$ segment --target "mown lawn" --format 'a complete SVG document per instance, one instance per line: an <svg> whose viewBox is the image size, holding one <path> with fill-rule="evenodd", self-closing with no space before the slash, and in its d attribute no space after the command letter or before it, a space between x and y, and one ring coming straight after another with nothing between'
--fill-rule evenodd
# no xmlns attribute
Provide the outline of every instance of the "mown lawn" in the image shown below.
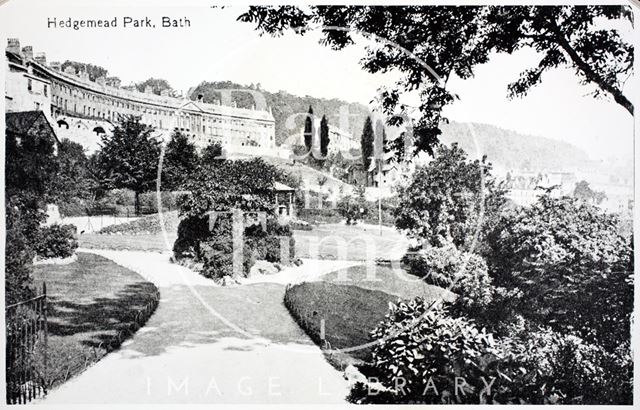
<svg viewBox="0 0 640 410"><path fill-rule="evenodd" d="M392 266L371 264L354 266L343 270L332 272L322 277L323 281L339 285L352 285L371 290L379 290L391 295L404 299L412 299L419 296L427 300L435 300L439 298L444 298L451 301L456 296L449 291L433 285L428 284L419 278L406 272L401 266L394 263Z"/></svg>
<svg viewBox="0 0 640 410"><path fill-rule="evenodd" d="M148 319L157 305L159 295L157 287L137 274L98 255L79 252L77 261L67 265L38 265L34 267L35 284L41 289L43 280L46 282L48 298L48 362L46 379L51 387L62 383L116 348Z"/></svg>
<svg viewBox="0 0 640 410"><path fill-rule="evenodd" d="M285 304L296 321L315 342L325 348L349 350L328 355L329 361L338 368L343 368L348 362L369 361L372 346L365 346L371 342L369 334L385 316L389 310L389 303L395 303L400 299L422 297L429 302L442 299L452 300L456 295L444 289L404 277L388 267L376 265L375 280L369 280L373 277L364 266L357 266L326 275L321 282L306 282L289 288L285 295ZM324 322L324 336L329 345L323 343L320 336L322 319Z"/></svg>
<svg viewBox="0 0 640 410"><path fill-rule="evenodd" d="M372 263L376 258L394 260L400 259L407 249L409 242L404 235L392 228L384 227L381 235L377 226L367 225L362 224L349 226L342 224L322 224L313 227L312 231L294 231L294 237L296 241L296 256L301 258L366 261Z"/></svg>

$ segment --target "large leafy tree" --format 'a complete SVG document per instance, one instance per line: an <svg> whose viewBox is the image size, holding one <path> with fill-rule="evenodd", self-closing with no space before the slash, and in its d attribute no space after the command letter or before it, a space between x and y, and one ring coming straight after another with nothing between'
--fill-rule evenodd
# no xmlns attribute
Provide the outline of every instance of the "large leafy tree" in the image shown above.
<svg viewBox="0 0 640 410"><path fill-rule="evenodd" d="M606 198L606 194L602 191L597 191L592 189L587 181L583 180L575 184L576 185L573 192L573 196L583 201L593 204L599 204L603 202Z"/></svg>
<svg viewBox="0 0 640 410"><path fill-rule="evenodd" d="M494 285L509 290L514 296L510 298L515 310L529 318L564 331L576 332L585 339L602 345L613 351L618 346L630 340L630 317L633 307L633 260L632 243L618 233L618 218L576 198L567 197L553 198L550 193L543 193L535 205L503 214L488 236L489 251L486 255Z"/></svg>
<svg viewBox="0 0 640 410"><path fill-rule="evenodd" d="M259 158L249 160L220 160L216 163L204 164L186 182L185 187L190 193L181 204L181 213L186 216L200 218L212 211L229 211L236 209L247 211L262 211L273 214L273 185L280 175L280 171L274 166L265 162Z"/></svg>
<svg viewBox="0 0 640 410"><path fill-rule="evenodd" d="M320 123L320 149L322 158L326 158L328 154L328 147L330 142L329 129L328 121L325 114L323 116Z"/></svg>
<svg viewBox="0 0 640 410"><path fill-rule="evenodd" d="M210 166L215 164L219 162L224 156L223 148L221 144L217 142L211 142L202 150L201 155L200 161L203 165Z"/></svg>
<svg viewBox="0 0 640 410"><path fill-rule="evenodd" d="M175 92L167 80L163 79L150 78L146 80L135 84L136 89L141 92L144 92L147 87L149 86L154 94L160 95L163 91L167 91L171 93Z"/></svg>
<svg viewBox="0 0 640 410"><path fill-rule="evenodd" d="M396 227L406 232L410 237L418 239L432 246L442 246L450 242L463 249L479 252L485 230L490 223L494 220L505 203L505 190L491 174L491 164L484 158L480 160L468 160L467 155L456 143L449 147L443 145L439 147L434 159L428 164L417 169L408 185L399 188L399 206L395 209Z"/></svg>
<svg viewBox="0 0 640 410"><path fill-rule="evenodd" d="M195 145L189 139L189 137L176 130L172 135L170 140L167 145L163 161L163 187L168 190L178 190L182 188L187 180L196 170L199 160Z"/></svg>
<svg viewBox="0 0 640 410"><path fill-rule="evenodd" d="M57 157L58 169L56 176L52 181L53 190L57 193L58 199L65 201L69 201L76 198L90 198L95 191L99 182L95 179L91 169L90 161L85 154L84 149L81 145L67 139L63 139L58 146L58 153Z"/></svg>
<svg viewBox="0 0 640 410"><path fill-rule="evenodd" d="M108 70L100 66L84 63L67 60L60 66L63 71L68 67L72 67L76 72L86 72L88 75L90 80L94 81L98 78L102 77L106 77L108 74Z"/></svg>
<svg viewBox="0 0 640 410"><path fill-rule="evenodd" d="M379 98L381 108L391 125L400 125L412 116L411 109L400 99L406 92L418 92L420 102L414 124L415 151L428 151L431 155L441 133L442 109L459 97L446 87L452 75L464 79L473 78L475 67L488 62L492 53L511 53L524 48L534 48L541 57L537 65L526 70L508 88L510 97L523 96L534 86L540 83L545 72L556 67L573 68L580 83L592 86L592 95L609 97L633 115L633 105L623 91L623 87L633 68L633 46L621 37L614 21L632 24L632 13L629 6L478 6L468 7L438 6L401 6L395 7L355 6L311 6L303 9L295 6L253 6L240 16L238 20L254 23L260 32L277 35L291 28L302 35L316 24L323 27L323 43L335 49L342 49L354 42L354 34L375 35L379 42L368 46L361 63L364 70L374 73L397 71L404 74L394 87L381 90Z"/></svg>
<svg viewBox="0 0 640 410"><path fill-rule="evenodd" d="M97 154L95 164L102 184L108 189L120 188L129 189L135 192L135 202L136 212L139 213L139 194L154 189L157 182L157 176L160 153L160 141L152 135L154 128L141 122L138 116L126 116L115 127L111 136L103 135L101 149Z"/></svg>
<svg viewBox="0 0 640 410"><path fill-rule="evenodd" d="M31 266L35 253L33 249L38 236L40 226L46 219L45 204L55 200L58 195L52 187L52 182L56 177L58 166L55 151L55 141L46 123L42 123L44 115L25 130L16 131L7 126L5 141L5 215L6 229L5 252L5 272L6 304L12 304L28 298L33 295L31 275Z"/></svg>

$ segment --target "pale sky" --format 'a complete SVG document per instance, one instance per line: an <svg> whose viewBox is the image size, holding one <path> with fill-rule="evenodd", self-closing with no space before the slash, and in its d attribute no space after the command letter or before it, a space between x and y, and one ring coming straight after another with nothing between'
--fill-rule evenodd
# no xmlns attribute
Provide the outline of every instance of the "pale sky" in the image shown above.
<svg viewBox="0 0 640 410"><path fill-rule="evenodd" d="M14 0L0 7L0 29L3 37L19 37L22 46L32 45L35 52L46 51L48 61L74 60L104 66L113 75L120 77L125 85L151 77L167 79L174 88L185 91L203 81L229 80L243 84L260 83L265 91L285 90L293 94L342 99L347 101L367 103L375 97L377 88L386 79L363 72L357 63L363 55L361 44L337 52L318 44L319 34L311 33L303 37L291 34L276 38L258 35L251 24L236 22L236 17L243 11L243 7L230 7L223 10L206 7L178 7L108 6L88 1L76 2L74 8L49 2ZM510 101L506 97L507 84L517 78L519 72L538 62L534 51L526 50L513 55L495 55L488 64L476 68L476 78L464 81L453 79L449 84L462 98L445 111L452 120L488 123L527 134L539 135L568 142L581 147L594 159L614 156L627 159L633 156L633 118L620 106L609 100L596 100L587 95L591 89L580 86L571 70L556 70L544 75L542 84L533 89L527 97ZM118 19L118 29L89 29L47 28L47 18L59 19ZM138 18L148 17L156 24L156 28L121 28L123 16ZM160 27L162 16L190 19L191 27L166 29ZM628 86L624 91L630 98L633 90Z"/></svg>

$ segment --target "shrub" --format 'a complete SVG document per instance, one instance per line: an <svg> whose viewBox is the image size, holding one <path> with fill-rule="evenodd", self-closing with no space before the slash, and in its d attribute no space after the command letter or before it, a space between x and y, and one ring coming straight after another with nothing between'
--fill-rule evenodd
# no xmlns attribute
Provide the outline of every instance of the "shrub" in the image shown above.
<svg viewBox="0 0 640 410"><path fill-rule="evenodd" d="M62 225L54 224L49 226L43 227L39 230L39 239L35 244L34 249L37 255L42 258L66 258L72 256L78 245L76 238L75 240L76 229L74 225Z"/></svg>
<svg viewBox="0 0 640 410"><path fill-rule="evenodd" d="M359 221L368 217L370 213L370 204L364 198L363 194L355 197L350 195L342 197L337 204L337 211L346 221L347 225L355 224Z"/></svg>
<svg viewBox="0 0 640 410"><path fill-rule="evenodd" d="M337 210L333 208L306 208L304 209L299 209L296 211L297 217L304 221L312 224L323 223L338 223L342 221L343 217L339 214Z"/></svg>
<svg viewBox="0 0 640 410"><path fill-rule="evenodd" d="M294 219L289 222L289 224L292 230L294 230L311 231L313 228L311 224L303 220L298 219Z"/></svg>
<svg viewBox="0 0 640 410"><path fill-rule="evenodd" d="M549 328L534 328L524 327L511 332L510 336L503 338L508 354L510 366L515 376L509 386L509 393L533 403L614 404L630 404L632 400L632 363L630 351L627 346L622 346L618 352L612 353L608 352L601 346L591 344L574 335L558 333ZM527 369L526 373L516 369Z"/></svg>
<svg viewBox="0 0 640 410"><path fill-rule="evenodd" d="M232 277L237 276L233 264L233 247L231 235L230 229L228 232L218 232L200 244L200 259L203 263L203 267L200 273L205 277L218 280L222 280L226 277ZM242 275L246 276L255 262L254 252L246 241L243 250L243 266Z"/></svg>
<svg viewBox="0 0 640 410"><path fill-rule="evenodd" d="M186 258L198 259L202 256L200 250L200 243L202 242L211 236L211 232L208 225L208 217L204 216L205 217L188 217L179 222L177 233L178 235L173 247L174 257L179 260Z"/></svg>
<svg viewBox="0 0 640 410"><path fill-rule="evenodd" d="M29 221L24 221L22 214L18 207L13 205L11 199L8 197L5 209L6 213L5 268L5 290L6 304L9 305L29 298L33 296L31 272L31 265L35 255L28 237L25 232L29 227Z"/></svg>
<svg viewBox="0 0 640 410"><path fill-rule="evenodd" d="M491 335L482 330L478 330L472 323L463 318L453 318L447 315L446 309L428 304L421 297L407 302L401 301L396 305L392 304L388 316L371 333L372 338L378 341L372 353L371 379L380 383L386 389L386 393L381 395L381 400L397 403L479 403L482 399L482 376L486 377L492 361L499 357L500 347ZM377 402L377 395L366 395L358 397L358 391L362 392L361 387L353 390L351 400L358 402ZM464 392L455 389L456 382L463 387ZM463 377L466 383L460 383L459 377ZM432 383L435 389L427 388Z"/></svg>
<svg viewBox="0 0 640 410"><path fill-rule="evenodd" d="M633 254L632 243L618 233L619 220L616 216L607 214L593 206L568 197L554 198L545 193L534 205L503 215L488 236L491 251L486 254L494 284L509 290L517 290L523 295L517 308L525 316L540 323L551 323L555 329L567 332L577 331L579 335L590 342L602 344L611 350L630 337L631 313L633 309Z"/></svg>
<svg viewBox="0 0 640 410"><path fill-rule="evenodd" d="M403 257L403 261L408 267L409 272L414 275L423 278L427 283L449 289L468 299L482 296L490 285L486 264L480 256L471 253L459 251L453 244L441 247L414 248ZM469 291L473 294L463 294Z"/></svg>
<svg viewBox="0 0 640 410"><path fill-rule="evenodd" d="M483 403L584 404L630 404L632 399L632 361L628 346L613 354L599 346L588 343L576 336L557 333L550 329L533 327L525 321L511 327L507 337L497 338L464 317L452 317L447 307L431 306L419 298L412 301L392 305L388 315L371 334L378 342L373 350L371 366L366 367L370 381L379 382L382 388L360 385L355 386L350 395L350 400L359 403L458 403L479 404Z"/></svg>
<svg viewBox="0 0 640 410"><path fill-rule="evenodd" d="M225 277L237 276L233 270L233 250L232 219L227 216L218 216L212 229L209 228L209 217L188 217L181 221L178 227L178 236L173 248L174 256L177 260L188 259L202 263L201 273L204 277L221 280ZM245 228L243 247L243 275L247 275L257 259L266 260L270 262L291 263L295 255L295 243L290 227L286 225L280 225L275 217L269 217L266 221L266 231L260 223L255 223ZM288 260L283 260L281 248L283 243L288 246Z"/></svg>

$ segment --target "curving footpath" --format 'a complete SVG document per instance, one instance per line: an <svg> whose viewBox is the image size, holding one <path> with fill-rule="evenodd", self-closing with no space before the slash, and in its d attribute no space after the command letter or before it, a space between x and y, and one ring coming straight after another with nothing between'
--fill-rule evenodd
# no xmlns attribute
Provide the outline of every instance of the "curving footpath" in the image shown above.
<svg viewBox="0 0 640 410"><path fill-rule="evenodd" d="M326 273L356 264L345 261L307 261L300 267L286 270L262 283L254 278L251 283L240 286L220 287L186 268L170 263L168 253L82 249L81 251L96 253L136 272L160 288L161 298L158 308L147 324L118 350L111 353L83 373L51 392L39 403L48 404L206 403L344 403L349 387L342 374L329 365L320 351L292 319L283 304L284 283L294 281L304 269L304 280L311 280Z"/></svg>

